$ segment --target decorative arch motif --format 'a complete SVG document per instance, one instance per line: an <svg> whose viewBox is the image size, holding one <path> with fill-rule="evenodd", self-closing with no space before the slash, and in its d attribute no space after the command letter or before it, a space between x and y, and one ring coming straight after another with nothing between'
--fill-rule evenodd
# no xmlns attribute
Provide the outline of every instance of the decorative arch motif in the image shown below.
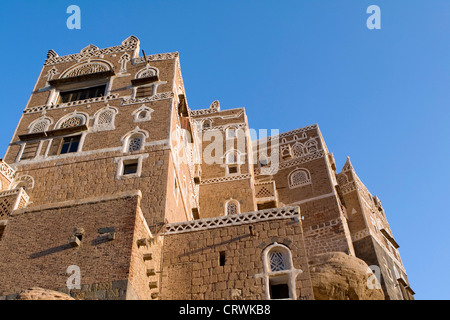
<svg viewBox="0 0 450 320"><path fill-rule="evenodd" d="M308 154L313 153L317 151L318 151L318 144L316 140L312 138L311 138L306 142L305 143L305 149Z"/></svg>
<svg viewBox="0 0 450 320"><path fill-rule="evenodd" d="M123 152L125 152L129 153L137 151L142 150L143 147L145 142L145 139L149 137L148 133L144 130L142 130L138 127L137 126L134 130L126 134L121 140L123 144Z"/></svg>
<svg viewBox="0 0 450 320"><path fill-rule="evenodd" d="M201 123L201 127L204 131L206 129L210 129L212 126L212 120L210 119L206 119Z"/></svg>
<svg viewBox="0 0 450 320"><path fill-rule="evenodd" d="M239 151L234 149L228 151L224 154L225 162L225 164L229 165L234 164L243 164L244 161L242 159L242 153Z"/></svg>
<svg viewBox="0 0 450 320"><path fill-rule="evenodd" d="M288 176L288 184L290 189L303 186L311 183L311 177L310 173L307 169L301 168L297 168L291 172Z"/></svg>
<svg viewBox="0 0 450 320"><path fill-rule="evenodd" d="M137 72L135 76L135 79L147 78L148 77L159 76L159 71L158 69L154 67L147 66Z"/></svg>
<svg viewBox="0 0 450 320"><path fill-rule="evenodd" d="M61 118L56 125L56 129L58 129L74 127L86 124L88 117L84 113L80 113L76 111L72 113Z"/></svg>
<svg viewBox="0 0 450 320"><path fill-rule="evenodd" d="M142 122L151 120L151 115L154 110L144 105L132 112L132 116L134 117L134 122Z"/></svg>
<svg viewBox="0 0 450 320"><path fill-rule="evenodd" d="M53 122L50 118L44 116L32 122L29 127L29 133L37 133L46 131Z"/></svg>
<svg viewBox="0 0 450 320"><path fill-rule="evenodd" d="M95 117L94 124L94 129L98 131L111 130L115 129L115 117L118 112L116 108L115 108L108 105L106 107L97 111L95 115L93 116Z"/></svg>
<svg viewBox="0 0 450 320"><path fill-rule="evenodd" d="M240 205L238 201L233 199L229 199L225 204L225 215L230 215L239 214L240 212Z"/></svg>
<svg viewBox="0 0 450 320"><path fill-rule="evenodd" d="M19 188L17 187L22 187L26 190L30 190L34 188L35 182L33 177L29 175L23 175L19 177L18 177L15 182L12 189Z"/></svg>
<svg viewBox="0 0 450 320"><path fill-rule="evenodd" d="M263 269L263 273L258 275L263 277L265 281L265 290L267 299L297 299L296 290L296 278L298 274L302 273L302 270L294 268L293 263L291 250L285 245L274 242L274 243L265 248L262 254Z"/></svg>
<svg viewBox="0 0 450 320"><path fill-rule="evenodd" d="M113 70L112 65L108 62L101 60L93 60L89 61L85 61L68 69L61 74L60 79L67 78L75 77L83 75L92 74L94 73L105 72Z"/></svg>
<svg viewBox="0 0 450 320"><path fill-rule="evenodd" d="M294 157L300 157L304 155L304 147L302 143L298 142L296 142L292 147L292 152L293 150Z"/></svg>

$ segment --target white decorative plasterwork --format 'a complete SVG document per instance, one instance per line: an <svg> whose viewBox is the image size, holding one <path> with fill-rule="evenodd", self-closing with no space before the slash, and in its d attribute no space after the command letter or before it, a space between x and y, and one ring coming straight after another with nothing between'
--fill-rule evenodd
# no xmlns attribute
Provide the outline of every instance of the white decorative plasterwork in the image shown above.
<svg viewBox="0 0 450 320"><path fill-rule="evenodd" d="M1 160L0 161L0 173L10 182L12 181L15 175L16 171L12 168L6 163Z"/></svg>
<svg viewBox="0 0 450 320"><path fill-rule="evenodd" d="M139 42L138 38L134 36L131 36L126 39L118 46L109 47L104 49L100 49L94 45L90 45L87 47L82 49L80 53L63 56L59 56L54 50L50 50L47 55L47 59L43 65L51 65L60 63L76 61L80 61L87 58L105 56L103 55L109 54L128 51L134 51L133 55L137 55L139 50Z"/></svg>
<svg viewBox="0 0 450 320"><path fill-rule="evenodd" d="M216 113L220 111L220 103L218 100L214 100L208 109L192 110L190 111L190 115L192 116L205 115L213 113Z"/></svg>
<svg viewBox="0 0 450 320"><path fill-rule="evenodd" d="M47 73L47 81L48 81L52 80L54 76L58 74L57 68L55 67L51 68Z"/></svg>
<svg viewBox="0 0 450 320"><path fill-rule="evenodd" d="M288 168L302 164L311 161L321 158L325 156L325 154L324 150L320 150L309 155L307 155L303 157L293 159L286 161L281 162L278 167L272 167L268 168L264 167L265 170L267 170L267 174L272 174L271 172L273 171L273 174L282 169ZM254 171L256 175L260 174L262 168L259 168L255 167Z"/></svg>
<svg viewBox="0 0 450 320"><path fill-rule="evenodd" d="M306 185L311 184L311 176L310 171L304 168L297 168L290 173L289 172L288 179L288 184L290 189L301 187Z"/></svg>
<svg viewBox="0 0 450 320"><path fill-rule="evenodd" d="M317 129L318 125L317 124L313 124L308 126L289 131L281 133L278 135L274 136L270 136L263 139L267 139L267 141L269 141L274 138L280 139L278 140L283 142L283 138L285 138L284 142L281 143L288 143L294 140L295 139L289 140L286 138L288 137L297 135L297 139L299 136L303 138L303 133L310 130Z"/></svg>
<svg viewBox="0 0 450 320"><path fill-rule="evenodd" d="M35 184L35 181L33 177L29 175L23 175L17 178L16 178L14 183L13 188L18 188L19 186L26 185L23 187L27 190L33 189Z"/></svg>
<svg viewBox="0 0 450 320"><path fill-rule="evenodd" d="M87 99L83 100L79 100L65 103L39 106L28 108L23 111L25 114L41 112L57 109L75 106L87 104L91 103L104 102L120 98L118 93L106 96Z"/></svg>
<svg viewBox="0 0 450 320"><path fill-rule="evenodd" d="M20 187L15 189L6 191L0 192L0 220L5 220L11 213L13 211L17 209L21 209L27 206L29 199L29 197L24 189Z"/></svg>
<svg viewBox="0 0 450 320"><path fill-rule="evenodd" d="M45 116L43 116L39 118L30 123L29 128L28 126L29 132L30 133L37 133L46 131L53 122L54 121L50 118Z"/></svg>
<svg viewBox="0 0 450 320"><path fill-rule="evenodd" d="M121 138L121 139L123 146L122 152L132 152L140 150L143 148L145 141L149 136L148 132L139 128L140 127L136 127L135 129L129 132Z"/></svg>
<svg viewBox="0 0 450 320"><path fill-rule="evenodd" d="M132 116L134 117L134 122L143 122L151 120L151 115L154 111L153 109L148 107L143 104L141 107L132 112Z"/></svg>
<svg viewBox="0 0 450 320"><path fill-rule="evenodd" d="M115 117L118 112L117 108L107 105L107 106L97 111L94 115L94 125L93 127L94 131L98 131L113 130L115 129Z"/></svg>
<svg viewBox="0 0 450 320"><path fill-rule="evenodd" d="M150 102L160 100L169 99L173 98L173 92L167 92L163 93L158 93L150 97L131 99L133 98L129 97L122 98L122 102L121 105L128 105L142 103Z"/></svg>
<svg viewBox="0 0 450 320"><path fill-rule="evenodd" d="M252 178L250 174L241 174L239 175L231 175L223 177L212 178L210 179L202 180L200 184L207 184L220 183L230 181L241 180L248 179Z"/></svg>
<svg viewBox="0 0 450 320"><path fill-rule="evenodd" d="M55 128L58 129L74 127L86 124L89 117L86 113L81 112L77 112L75 109L75 111L63 117L56 123Z"/></svg>
<svg viewBox="0 0 450 320"><path fill-rule="evenodd" d="M178 57L180 53L176 52L172 52L170 53L163 53L159 54L149 55L146 56L147 60L147 62L151 61L164 60L174 59ZM144 59L144 57L137 57L133 59L132 58L132 63L135 65L143 63L146 63Z"/></svg>
<svg viewBox="0 0 450 320"><path fill-rule="evenodd" d="M173 223L167 224L165 234L176 234L186 232L202 230L222 227L239 225L264 221L282 219L294 218L299 215L300 208L295 206L296 207L287 207L263 210L259 211L224 216L212 218L195 220L186 222Z"/></svg>
<svg viewBox="0 0 450 320"><path fill-rule="evenodd" d="M119 62L121 66L120 71L120 73L126 73L127 71L127 64L131 59L130 55L127 53L125 53L120 57Z"/></svg>
<svg viewBox="0 0 450 320"><path fill-rule="evenodd" d="M155 76L159 76L159 71L157 68L147 65L136 73L135 78L135 79L139 79L144 78Z"/></svg>
<svg viewBox="0 0 450 320"><path fill-rule="evenodd" d="M101 60L93 60L91 61L87 61L69 68L63 72L59 78L61 79L68 78L97 73L102 72L110 71L113 67L108 62Z"/></svg>

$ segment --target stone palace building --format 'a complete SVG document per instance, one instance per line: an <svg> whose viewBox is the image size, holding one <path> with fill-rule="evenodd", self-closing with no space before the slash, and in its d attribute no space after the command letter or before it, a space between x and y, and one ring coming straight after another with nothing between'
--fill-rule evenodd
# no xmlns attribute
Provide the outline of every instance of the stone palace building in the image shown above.
<svg viewBox="0 0 450 320"><path fill-rule="evenodd" d="M103 49L91 44L78 53L62 56L50 50L0 166L0 299L16 299L21 291L36 287L64 293L78 299L200 300L205 299L283 299L302 300L327 299L414 299L395 240L379 198L371 194L361 181L348 158L340 173L317 124L253 140L244 108L224 109L216 100L206 109L190 109L182 78L178 52L140 56L139 40L132 35L119 45Z"/></svg>

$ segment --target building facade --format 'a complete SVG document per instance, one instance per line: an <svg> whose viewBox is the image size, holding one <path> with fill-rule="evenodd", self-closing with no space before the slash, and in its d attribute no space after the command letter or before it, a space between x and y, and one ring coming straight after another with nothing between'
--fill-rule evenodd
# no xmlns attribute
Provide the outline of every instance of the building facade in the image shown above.
<svg viewBox="0 0 450 320"><path fill-rule="evenodd" d="M140 56L139 40L132 35L119 45L103 49L90 45L74 55L60 56L51 49L0 166L0 297L11 299L21 290L35 286L61 291L81 299L279 299L313 300L314 293L308 261L314 255L329 252L341 252L361 259L371 266L378 266L381 274L379 278L386 299L412 299L413 294L392 233L379 199L371 194L359 179L349 159L341 172L337 171L333 155L328 150L318 126L313 125L255 140L252 136L244 108L222 110L218 101L214 101L209 108L193 110L188 107L178 52Z"/></svg>

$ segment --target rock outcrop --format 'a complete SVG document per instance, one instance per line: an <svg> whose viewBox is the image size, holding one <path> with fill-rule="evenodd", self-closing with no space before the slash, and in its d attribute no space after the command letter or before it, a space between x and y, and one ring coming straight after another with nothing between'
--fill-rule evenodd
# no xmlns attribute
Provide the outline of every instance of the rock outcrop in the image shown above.
<svg viewBox="0 0 450 320"><path fill-rule="evenodd" d="M75 299L66 294L56 291L41 288L35 287L20 292L17 297L16 300L75 300Z"/></svg>
<svg viewBox="0 0 450 320"><path fill-rule="evenodd" d="M342 252L330 252L310 257L310 270L314 296L315 300L384 300L384 294L380 286L373 286L377 283L374 273L368 272L369 268L367 264L362 260L353 256L350 256Z"/></svg>

